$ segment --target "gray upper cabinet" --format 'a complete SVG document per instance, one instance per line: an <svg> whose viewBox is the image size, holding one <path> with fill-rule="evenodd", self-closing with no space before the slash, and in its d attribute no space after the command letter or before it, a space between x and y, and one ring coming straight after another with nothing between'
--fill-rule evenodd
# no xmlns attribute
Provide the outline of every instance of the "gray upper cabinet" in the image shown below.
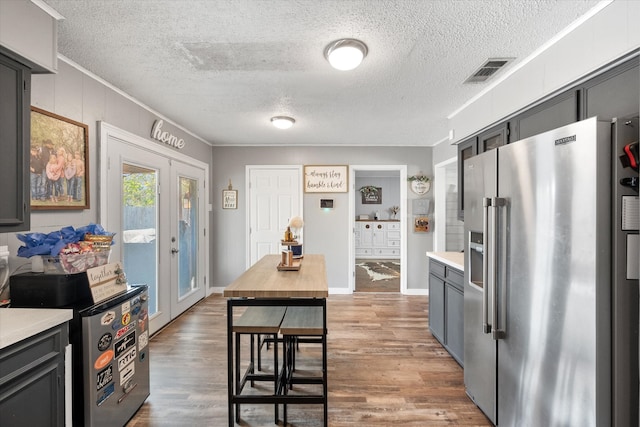
<svg viewBox="0 0 640 427"><path fill-rule="evenodd" d="M635 60L625 64L589 81L582 87L583 97L583 110L585 111L584 118L589 118L597 115L599 120L610 120L617 117L624 117L629 115L638 113L640 110L638 92L638 87L640 80L640 75L637 57Z"/></svg>
<svg viewBox="0 0 640 427"><path fill-rule="evenodd" d="M478 153L482 153L499 147L507 144L509 136L509 123L506 122L485 131L478 135Z"/></svg>
<svg viewBox="0 0 640 427"><path fill-rule="evenodd" d="M458 156L457 160L458 164L457 166L458 170L458 219L462 221L464 220L464 201L463 197L464 193L464 181L463 179L464 163L467 159L478 154L477 145L478 137L472 137L458 144Z"/></svg>
<svg viewBox="0 0 640 427"><path fill-rule="evenodd" d="M458 144L458 219L464 221L464 179L463 181L464 162L469 158L481 153L509 143L509 123L505 122L497 126L491 128Z"/></svg>
<svg viewBox="0 0 640 427"><path fill-rule="evenodd" d="M1 184L0 190L0 232L24 231L30 229L30 173L29 169L30 101L30 89L31 73L29 68L5 56L0 55L0 153L0 180Z"/></svg>
<svg viewBox="0 0 640 427"><path fill-rule="evenodd" d="M513 133L510 142L514 142L535 135L578 121L580 116L579 112L578 97L578 90L570 90L536 106L530 109L511 120Z"/></svg>

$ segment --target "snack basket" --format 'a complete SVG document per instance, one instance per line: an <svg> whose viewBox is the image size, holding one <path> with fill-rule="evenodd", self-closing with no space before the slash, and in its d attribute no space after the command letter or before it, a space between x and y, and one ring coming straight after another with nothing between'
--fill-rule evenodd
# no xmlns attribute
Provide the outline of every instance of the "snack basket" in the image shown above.
<svg viewBox="0 0 640 427"><path fill-rule="evenodd" d="M51 256L43 256L44 274L72 274L84 272L88 269L102 265L107 264L109 261L111 250L104 250L102 251L96 251L80 253L64 254L62 253L55 257Z"/></svg>

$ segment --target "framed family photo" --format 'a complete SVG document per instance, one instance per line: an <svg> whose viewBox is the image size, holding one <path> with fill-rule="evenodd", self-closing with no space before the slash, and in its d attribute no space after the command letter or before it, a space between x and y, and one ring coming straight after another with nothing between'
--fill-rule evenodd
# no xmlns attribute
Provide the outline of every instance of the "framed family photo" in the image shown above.
<svg viewBox="0 0 640 427"><path fill-rule="evenodd" d="M90 208L89 187L88 126L72 120L32 106L31 111L30 180L31 210L78 210Z"/></svg>

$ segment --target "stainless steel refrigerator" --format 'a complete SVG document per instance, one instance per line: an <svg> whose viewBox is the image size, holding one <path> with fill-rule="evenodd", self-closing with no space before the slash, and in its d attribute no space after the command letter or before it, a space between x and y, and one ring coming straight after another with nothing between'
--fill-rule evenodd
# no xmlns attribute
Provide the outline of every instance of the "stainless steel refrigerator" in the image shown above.
<svg viewBox="0 0 640 427"><path fill-rule="evenodd" d="M494 424L502 426L618 426L638 425L638 279L629 278L627 263L639 258L625 254L627 235L637 235L637 218L634 230L620 231L617 206L621 204L626 190L637 196L633 189L620 189L620 169L617 152L625 131L638 138L637 118L626 129L591 118L492 150L467 160L464 167L465 252L464 327L464 377L467 393Z"/></svg>

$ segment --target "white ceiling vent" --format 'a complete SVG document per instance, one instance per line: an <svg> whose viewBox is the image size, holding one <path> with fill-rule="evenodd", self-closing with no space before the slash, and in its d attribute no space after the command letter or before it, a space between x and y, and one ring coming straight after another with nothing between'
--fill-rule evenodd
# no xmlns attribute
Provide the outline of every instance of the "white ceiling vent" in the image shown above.
<svg viewBox="0 0 640 427"><path fill-rule="evenodd" d="M468 78L463 83L481 83L485 82L495 75L498 71L505 67L508 63L515 58L490 58L480 67Z"/></svg>

